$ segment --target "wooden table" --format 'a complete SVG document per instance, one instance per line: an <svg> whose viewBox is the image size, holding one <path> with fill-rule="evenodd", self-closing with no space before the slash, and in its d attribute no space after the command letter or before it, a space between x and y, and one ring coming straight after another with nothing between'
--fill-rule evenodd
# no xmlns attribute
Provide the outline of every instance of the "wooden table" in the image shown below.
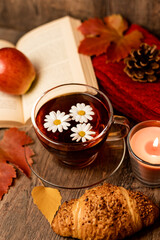
<svg viewBox="0 0 160 240"><path fill-rule="evenodd" d="M65 239L69 239L60 237L53 232L48 222L33 202L31 192L34 187L42 184L40 180L32 173L31 178L28 178L23 174L17 171L17 176L9 190L8 194L5 195L0 203L0 240L14 240L53 239L61 240ZM117 185L122 186L128 189L138 190L143 192L159 205L160 205L160 192L158 188L153 189L146 187L136 180L133 175L131 168L129 159L128 152L126 152L124 160L120 168L114 175L105 181ZM160 240L160 222L157 222L152 226L140 232L129 238L135 240L135 239L144 240ZM48 167L47 158L48 155L43 152L40 144L34 149L37 156L33 157L34 163L34 169L43 172L46 168L48 172ZM73 198L78 198L84 193L85 189L77 190L71 190L59 189L62 196L62 202L69 200ZM34 134L33 129L29 131L29 135L34 138ZM36 166L36 162L40 157L41 161L41 165ZM1 137L4 131L5 130L1 130Z"/></svg>
<svg viewBox="0 0 160 240"><path fill-rule="evenodd" d="M60 237L53 232L48 222L33 202L31 195L32 189L36 186L41 185L41 183L37 177L33 173L30 179L23 174L17 171L17 176L9 190L8 194L5 195L0 203L0 240L32 240L55 239L59 240L68 239L72 238L64 238ZM121 167L113 176L106 180L108 182L113 184L122 186L128 189L138 190L144 193L160 206L160 193L159 188L153 188L146 187L136 180L133 175L131 168L128 153L127 151L125 157ZM135 240L160 240L160 222L157 221L154 225L148 228L141 231L128 239ZM73 198L77 198L84 193L85 189L73 190L69 190L59 189L62 196L62 201L69 200ZM7 31L0 29L0 38L6 36L6 40L12 40L13 43L18 39L21 33L17 32ZM47 155L41 156L41 152L41 148L36 149L37 153L45 163L47 159ZM4 130L0 130L1 138ZM43 171L44 164L41 165ZM32 135L32 132L29 133Z"/></svg>

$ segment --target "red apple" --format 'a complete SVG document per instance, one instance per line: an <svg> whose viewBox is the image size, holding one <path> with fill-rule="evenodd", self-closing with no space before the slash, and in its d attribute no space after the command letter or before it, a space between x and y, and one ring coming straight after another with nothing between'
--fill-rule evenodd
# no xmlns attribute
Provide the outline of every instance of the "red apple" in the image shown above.
<svg viewBox="0 0 160 240"><path fill-rule="evenodd" d="M16 95L21 95L27 92L27 91L30 87L32 83L35 78L36 74L35 70L31 62L23 53L18 50L14 48L8 47L4 48L1 48L0 51L0 91L7 92L5 93Z"/></svg>

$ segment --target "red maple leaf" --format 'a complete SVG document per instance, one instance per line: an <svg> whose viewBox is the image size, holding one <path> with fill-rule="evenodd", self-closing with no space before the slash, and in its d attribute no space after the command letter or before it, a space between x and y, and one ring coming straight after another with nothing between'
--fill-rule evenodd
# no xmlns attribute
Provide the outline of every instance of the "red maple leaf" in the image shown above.
<svg viewBox="0 0 160 240"><path fill-rule="evenodd" d="M95 55L97 56L103 53L106 53L106 56L107 62L112 61L112 62L119 61L124 58L127 57L130 52L132 48L138 48L140 44L143 37L142 33L139 31L135 31L131 33L124 35L124 33L128 28L128 24L126 20L123 19L121 15L110 15L112 16L105 17L103 21L97 18L92 19L94 18L88 20L81 24L78 30L80 30L85 37L80 43L79 47L78 48L78 52L87 55L91 56Z"/></svg>
<svg viewBox="0 0 160 240"><path fill-rule="evenodd" d="M17 177L16 176L16 173L14 167L10 164L12 164L23 172L29 177L31 173L30 167L28 165L26 161L26 159L31 166L32 162L31 156L35 155L34 154L32 150L29 146L25 146L25 150L23 145L27 145L33 142L31 138L29 136L28 137L24 131L21 131L16 128L9 128L11 129L5 131L3 138L0 142L0 199L2 198L3 194L4 194L8 191L8 187L11 185L13 178ZM26 153L26 157L25 156L25 151Z"/></svg>
<svg viewBox="0 0 160 240"><path fill-rule="evenodd" d="M9 165L9 164L4 162L0 162L0 200L4 194L8 192L8 188L12 183L12 179L15 178L16 178L16 172L13 166Z"/></svg>

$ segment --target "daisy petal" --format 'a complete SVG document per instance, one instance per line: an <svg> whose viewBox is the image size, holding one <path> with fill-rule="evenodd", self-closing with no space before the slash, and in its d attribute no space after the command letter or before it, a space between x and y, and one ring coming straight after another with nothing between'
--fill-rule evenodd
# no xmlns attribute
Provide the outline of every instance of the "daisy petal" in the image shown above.
<svg viewBox="0 0 160 240"><path fill-rule="evenodd" d="M48 116L52 118L54 119L52 120L56 119L56 114L53 110L52 112L50 112Z"/></svg>
<svg viewBox="0 0 160 240"><path fill-rule="evenodd" d="M85 108L85 104L83 103L81 103L81 107L84 111Z"/></svg>
<svg viewBox="0 0 160 240"><path fill-rule="evenodd" d="M76 103L78 104L76 105L78 109L81 109L81 104L80 103Z"/></svg>
<svg viewBox="0 0 160 240"><path fill-rule="evenodd" d="M90 131L90 130L92 127L90 123L87 124L85 123L81 124L77 124L76 127L72 127L71 130L73 133L69 136L72 137L72 141L76 140L76 142L80 141L81 140L82 142L86 142L86 140L90 140L94 137L90 136L96 133L94 131Z"/></svg>
<svg viewBox="0 0 160 240"><path fill-rule="evenodd" d="M88 135L86 135L86 139L90 140L94 138L93 137Z"/></svg>
<svg viewBox="0 0 160 240"><path fill-rule="evenodd" d="M82 142L86 142L86 137L82 137Z"/></svg>
<svg viewBox="0 0 160 240"><path fill-rule="evenodd" d="M91 108L88 104L87 107L86 105L84 110L90 112L88 111L92 111L92 106Z"/></svg>
<svg viewBox="0 0 160 240"><path fill-rule="evenodd" d="M86 124L84 127L84 131L86 132L91 129L91 127L90 123Z"/></svg>
<svg viewBox="0 0 160 240"><path fill-rule="evenodd" d="M62 125L58 125L58 130L59 132L63 132L63 128Z"/></svg>
<svg viewBox="0 0 160 240"><path fill-rule="evenodd" d="M80 115L77 115L75 116L75 120L76 122L80 121L80 117L81 119Z"/></svg>
<svg viewBox="0 0 160 240"><path fill-rule="evenodd" d="M75 120L77 122L79 121L81 123L86 123L89 121L87 120L92 120L92 119L91 115L95 115L94 114L92 107L90 105L86 105L83 103L77 103L76 106L72 106L70 110L69 109L70 115L71 117L72 115L72 120Z"/></svg>
<svg viewBox="0 0 160 240"><path fill-rule="evenodd" d="M76 133L77 132L77 128L76 127L72 127L71 130L72 131Z"/></svg>
<svg viewBox="0 0 160 240"><path fill-rule="evenodd" d="M51 131L52 129L52 132L56 132L58 130L59 132L63 132L63 128L65 130L67 130L70 125L70 123L66 122L70 120L70 115L65 115L65 112L60 112L58 109L57 112L52 111L47 115L46 115L44 120L45 124L44 122L44 127L47 128L47 131Z"/></svg>
<svg viewBox="0 0 160 240"><path fill-rule="evenodd" d="M77 128L78 132L83 130L83 125L81 124L77 124Z"/></svg>
<svg viewBox="0 0 160 240"><path fill-rule="evenodd" d="M62 117L62 121L70 121L70 118L69 117L71 116L67 115L65 115Z"/></svg>
<svg viewBox="0 0 160 240"><path fill-rule="evenodd" d="M88 111L88 113L87 111L88 115L92 115L96 114L92 111Z"/></svg>
<svg viewBox="0 0 160 240"><path fill-rule="evenodd" d="M74 133L73 133L69 136L74 137L78 134Z"/></svg>
<svg viewBox="0 0 160 240"><path fill-rule="evenodd" d="M81 139L80 135L79 138L78 136L76 141L79 142Z"/></svg>
<svg viewBox="0 0 160 240"><path fill-rule="evenodd" d="M50 126L50 125L47 121L46 124L45 122L43 126L46 128L49 128Z"/></svg>
<svg viewBox="0 0 160 240"><path fill-rule="evenodd" d="M57 126L52 126L51 129L53 133L57 131Z"/></svg>
<svg viewBox="0 0 160 240"><path fill-rule="evenodd" d="M47 130L48 131L52 131L52 127L48 127Z"/></svg>
<svg viewBox="0 0 160 240"><path fill-rule="evenodd" d="M68 122L68 125L65 121L63 124L62 122L63 129L66 130L67 130L70 125Z"/></svg>
<svg viewBox="0 0 160 240"><path fill-rule="evenodd" d="M96 132L92 131L88 131L87 134L92 135L96 134Z"/></svg>

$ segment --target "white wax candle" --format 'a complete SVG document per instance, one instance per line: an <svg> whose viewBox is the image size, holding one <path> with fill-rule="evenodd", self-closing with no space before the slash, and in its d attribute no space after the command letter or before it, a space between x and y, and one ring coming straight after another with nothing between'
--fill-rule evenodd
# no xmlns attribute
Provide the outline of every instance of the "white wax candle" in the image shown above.
<svg viewBox="0 0 160 240"><path fill-rule="evenodd" d="M160 164L160 127L153 126L149 127L146 127L139 130L133 135L130 141L130 143L132 150L137 156L143 160L152 164ZM156 147L154 143L154 142L156 142Z"/></svg>

